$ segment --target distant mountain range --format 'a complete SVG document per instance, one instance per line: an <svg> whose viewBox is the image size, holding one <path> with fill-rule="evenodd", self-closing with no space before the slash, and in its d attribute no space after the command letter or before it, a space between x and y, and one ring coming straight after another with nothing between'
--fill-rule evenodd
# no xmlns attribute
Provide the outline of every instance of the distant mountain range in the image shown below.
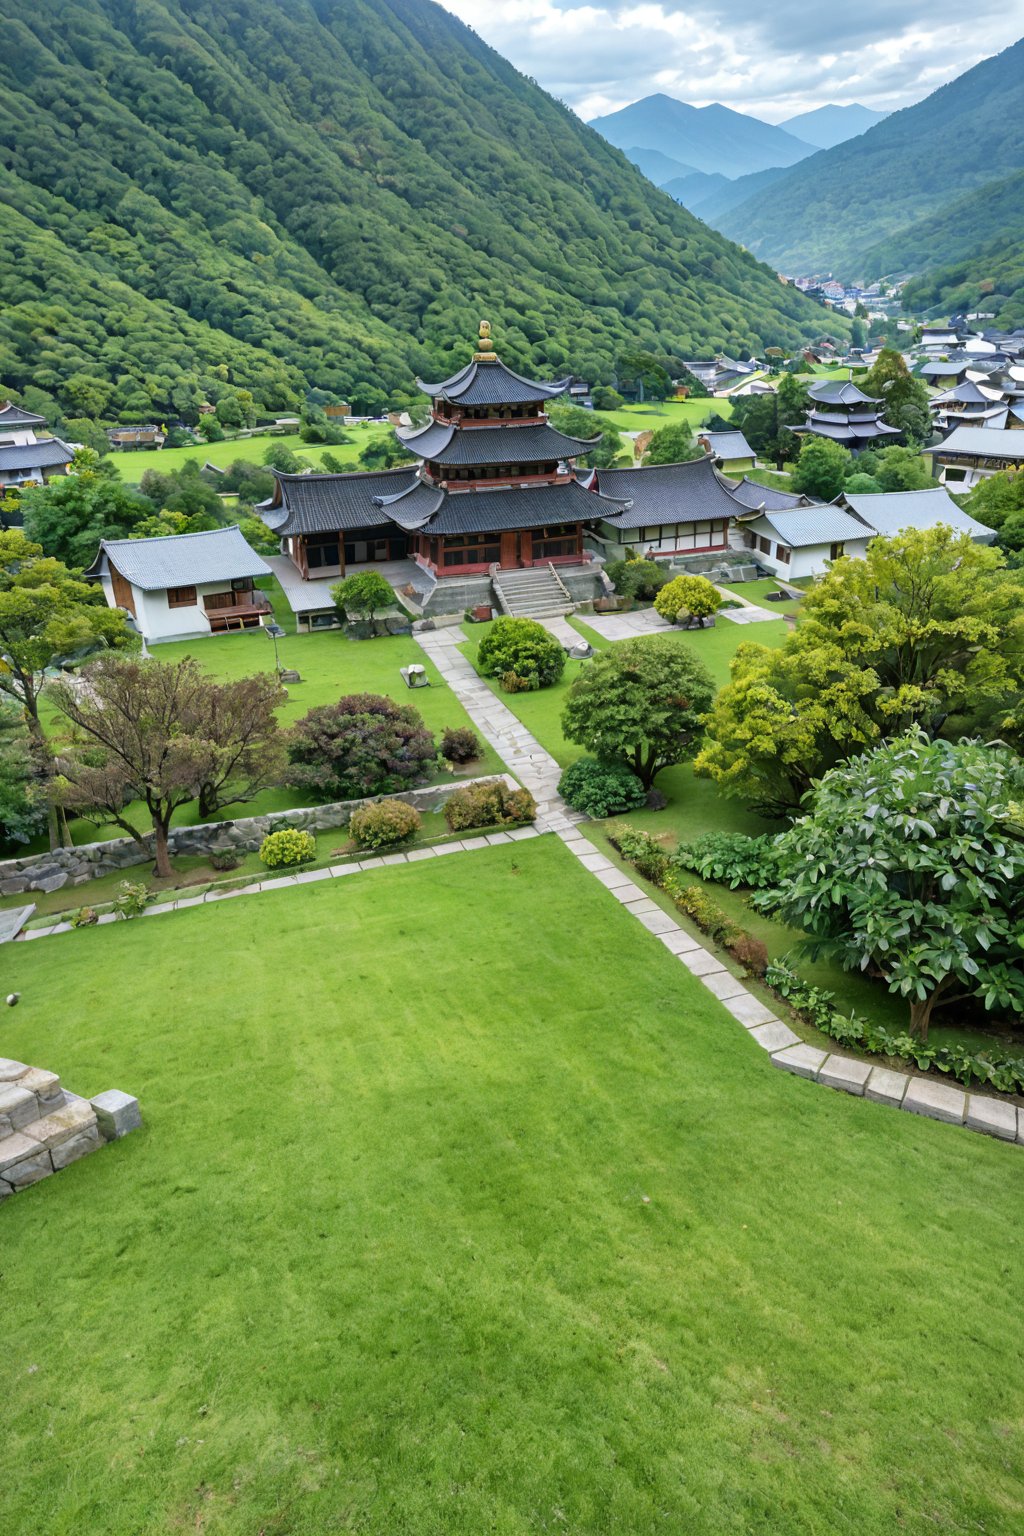
<svg viewBox="0 0 1024 1536"><path fill-rule="evenodd" d="M784 272L795 274L817 270L836 270L848 279L895 270L922 271L948 258L952 251L965 254L996 234L1024 235L1024 205L1005 180L1024 168L1024 39L997 56L989 58L918 103L886 118L858 137L816 154L721 215L717 227Z"/></svg>
<svg viewBox="0 0 1024 1536"><path fill-rule="evenodd" d="M857 104L843 106L829 104L786 120L777 126L804 142L820 149L827 149L862 134L889 115Z"/></svg>
<svg viewBox="0 0 1024 1536"><path fill-rule="evenodd" d="M639 152L655 151L700 172L720 174L730 178L777 166L790 166L815 152L815 147L784 130L716 103L700 109L663 94L648 96L612 114L594 119L590 126L632 158Z"/></svg>

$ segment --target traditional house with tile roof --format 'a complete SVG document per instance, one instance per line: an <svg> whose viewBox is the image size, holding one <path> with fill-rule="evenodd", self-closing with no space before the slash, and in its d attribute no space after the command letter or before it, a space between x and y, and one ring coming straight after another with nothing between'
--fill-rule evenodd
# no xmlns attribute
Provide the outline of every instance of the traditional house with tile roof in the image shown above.
<svg viewBox="0 0 1024 1536"><path fill-rule="evenodd" d="M756 468L756 455L747 442L741 430L731 431L709 431L698 434L698 442L706 451L717 468L727 475L742 475L747 471Z"/></svg>
<svg viewBox="0 0 1024 1536"><path fill-rule="evenodd" d="M19 487L45 483L56 474L65 474L74 454L70 446L55 436L37 437L37 429L46 425L44 418L7 402L0 405L0 488L14 486Z"/></svg>
<svg viewBox="0 0 1024 1536"><path fill-rule="evenodd" d="M1006 427L996 428L990 426L958 425L943 442L928 450L932 461L932 473L942 484L960 492L969 490L982 480L1008 469L1024 469L1024 432Z"/></svg>
<svg viewBox="0 0 1024 1536"><path fill-rule="evenodd" d="M195 638L232 630L258 627L272 615L265 595L254 588L254 578L270 575L270 568L252 548L236 526L195 533L138 539L103 540L86 576L100 581L109 606L129 611L146 642Z"/></svg>
<svg viewBox="0 0 1024 1536"><path fill-rule="evenodd" d="M612 517L600 516L593 535L596 544L609 559L648 555L663 558L728 552L731 528L744 509L732 495L708 456L682 463L647 467L601 469L594 472L590 488L626 506Z"/></svg>

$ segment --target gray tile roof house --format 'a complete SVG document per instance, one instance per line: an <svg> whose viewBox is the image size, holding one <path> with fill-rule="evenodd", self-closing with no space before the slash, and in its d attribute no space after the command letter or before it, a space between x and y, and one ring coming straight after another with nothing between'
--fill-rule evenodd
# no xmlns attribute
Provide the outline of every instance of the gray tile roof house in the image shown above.
<svg viewBox="0 0 1024 1536"><path fill-rule="evenodd" d="M814 505L806 495L786 491L757 483L745 476L737 482L724 481L732 497L750 511L772 511Z"/></svg>
<svg viewBox="0 0 1024 1536"><path fill-rule="evenodd" d="M137 539L102 540L96 559L85 574L96 577L106 574L110 561L130 585L146 592L268 575L271 569L249 545L237 526L196 533Z"/></svg>
<svg viewBox="0 0 1024 1536"><path fill-rule="evenodd" d="M963 425L958 427L939 445L930 451L933 457L943 460L950 456L961 455L984 458L1003 459L1010 463L1024 462L1024 438L1019 430L1004 430Z"/></svg>
<svg viewBox="0 0 1024 1536"><path fill-rule="evenodd" d="M706 445L714 458L725 460L746 459L755 460L754 450L750 447L741 431L700 432L699 441Z"/></svg>
<svg viewBox="0 0 1024 1536"><path fill-rule="evenodd" d="M943 488L932 488L916 491L886 493L844 494L837 500L864 523L870 530L887 537L909 529L928 530L944 524L959 533L967 533L978 543L992 543L996 534L964 512ZM985 435L984 429L977 429Z"/></svg>
<svg viewBox="0 0 1024 1536"><path fill-rule="evenodd" d="M34 471L70 463L73 457L72 449L59 438L50 438L31 443L0 447L0 472L13 473Z"/></svg>
<svg viewBox="0 0 1024 1536"><path fill-rule="evenodd" d="M753 533L777 538L783 545L796 549L862 540L871 536L871 530L839 507L828 505L767 511L742 526Z"/></svg>
<svg viewBox="0 0 1024 1536"><path fill-rule="evenodd" d="M0 430L6 427L32 427L45 425L46 417L28 412L8 401L0 405Z"/></svg>

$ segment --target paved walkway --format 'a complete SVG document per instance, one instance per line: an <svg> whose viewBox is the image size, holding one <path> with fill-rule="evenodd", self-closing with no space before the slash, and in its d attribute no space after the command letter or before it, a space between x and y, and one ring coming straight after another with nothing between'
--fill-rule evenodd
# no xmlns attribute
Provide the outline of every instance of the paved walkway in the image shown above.
<svg viewBox="0 0 1024 1536"><path fill-rule="evenodd" d="M609 641L615 641L669 631L675 627L662 618L653 607L617 614L589 614L580 616L581 621ZM772 613L754 604L748 604L738 608L720 610L717 617L739 624L748 624L779 620L783 616L778 613ZM734 599L736 595L730 593L729 598Z"/></svg>
<svg viewBox="0 0 1024 1536"><path fill-rule="evenodd" d="M558 794L558 784L563 770L554 758L545 751L512 711L498 699L458 647L466 639L458 626L414 633L414 637L446 683L451 688L482 735L501 757L510 772L535 796L540 816L552 830L561 831L583 818L567 807ZM581 638L573 630L574 640Z"/></svg>

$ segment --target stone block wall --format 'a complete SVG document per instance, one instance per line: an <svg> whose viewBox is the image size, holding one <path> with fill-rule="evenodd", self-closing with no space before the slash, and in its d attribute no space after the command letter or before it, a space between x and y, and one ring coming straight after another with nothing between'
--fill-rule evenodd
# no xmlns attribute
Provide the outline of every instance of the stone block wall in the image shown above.
<svg viewBox="0 0 1024 1536"><path fill-rule="evenodd" d="M438 811L456 789L472 783L493 782L494 775L478 779L461 779L385 796L378 796L186 827L172 828L168 841L171 854L201 855L229 851L248 852L257 850L268 833L282 828L293 827L314 832L345 826L356 809L383 798L400 799L422 812ZM68 886L80 886L102 875L130 869L153 859L149 842L145 851L132 839L126 837L0 862L0 894L11 895L34 891L48 892Z"/></svg>
<svg viewBox="0 0 1024 1536"><path fill-rule="evenodd" d="M135 1098L113 1090L91 1102L64 1089L57 1074L6 1058L0 1058L0 1200L46 1177L141 1123ZM110 1101L116 1101L116 1109L112 1113Z"/></svg>

